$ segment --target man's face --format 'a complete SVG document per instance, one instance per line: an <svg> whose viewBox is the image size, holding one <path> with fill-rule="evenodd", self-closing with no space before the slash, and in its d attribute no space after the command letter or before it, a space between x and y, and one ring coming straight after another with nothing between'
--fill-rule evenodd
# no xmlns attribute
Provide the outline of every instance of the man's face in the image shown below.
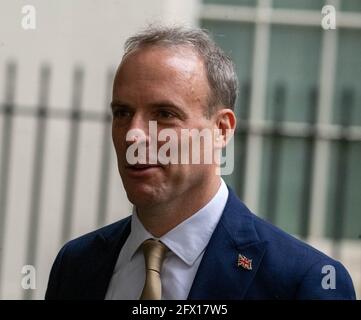
<svg viewBox="0 0 361 320"><path fill-rule="evenodd" d="M138 207L149 207L163 203L171 203L175 197L186 197L205 184L210 175L214 175L214 165L206 164L176 164L144 166L130 166L126 156L127 150L132 143L140 144L139 138L134 138L133 142L126 141L126 136L130 129L139 129L146 133L146 141L142 141L148 146L151 138L149 134L149 121L156 121L158 132L163 129L171 129L176 132L179 140L181 136L181 129L215 129L215 118L206 116L209 88L203 62L192 49L185 47L170 48L154 47L146 47L138 50L130 54L124 59L119 67L114 81L112 106L113 114L113 120L112 135L118 161L118 168L129 200ZM156 143L158 150L164 142Z"/></svg>

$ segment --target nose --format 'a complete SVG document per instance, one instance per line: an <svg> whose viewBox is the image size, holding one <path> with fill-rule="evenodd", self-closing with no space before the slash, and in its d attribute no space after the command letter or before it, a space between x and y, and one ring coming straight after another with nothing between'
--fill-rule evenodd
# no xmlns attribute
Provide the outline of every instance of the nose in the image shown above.
<svg viewBox="0 0 361 320"><path fill-rule="evenodd" d="M143 143L149 144L149 135L148 122L146 118L140 114L135 114L132 118L128 127L128 129L126 137L126 142L128 146L134 143L140 144Z"/></svg>

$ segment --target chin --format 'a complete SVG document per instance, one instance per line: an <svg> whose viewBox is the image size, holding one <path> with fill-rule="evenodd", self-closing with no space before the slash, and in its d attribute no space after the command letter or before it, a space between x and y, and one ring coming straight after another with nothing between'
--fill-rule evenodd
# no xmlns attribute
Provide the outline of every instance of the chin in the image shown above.
<svg viewBox="0 0 361 320"><path fill-rule="evenodd" d="M125 188L127 195L129 201L134 205L138 207L146 207L160 202L160 195L161 197L160 191L155 189L154 185L140 184L139 185L133 186L125 186Z"/></svg>

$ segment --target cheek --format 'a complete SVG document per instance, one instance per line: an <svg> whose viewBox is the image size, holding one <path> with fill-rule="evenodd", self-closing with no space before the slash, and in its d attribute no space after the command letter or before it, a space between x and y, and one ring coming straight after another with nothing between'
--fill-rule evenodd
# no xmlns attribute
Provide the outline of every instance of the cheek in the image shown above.
<svg viewBox="0 0 361 320"><path fill-rule="evenodd" d="M112 136L113 144L116 150L118 149L119 141L119 137L117 133L113 130L112 131Z"/></svg>
<svg viewBox="0 0 361 320"><path fill-rule="evenodd" d="M117 154L119 155L119 153L123 151L125 144L125 135L118 129L114 129L114 127L113 126L112 133L112 138L115 149Z"/></svg>

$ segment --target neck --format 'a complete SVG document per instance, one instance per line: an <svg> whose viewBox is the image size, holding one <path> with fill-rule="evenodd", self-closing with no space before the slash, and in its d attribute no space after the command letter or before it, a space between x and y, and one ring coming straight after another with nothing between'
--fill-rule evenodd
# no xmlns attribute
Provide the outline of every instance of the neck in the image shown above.
<svg viewBox="0 0 361 320"><path fill-rule="evenodd" d="M218 175L214 181L210 183L207 181L204 186L198 185L191 189L176 197L171 202L157 204L150 207L137 207L137 214L139 219L142 223L146 230L154 236L158 238L162 236L187 219L207 204L215 195L220 187L221 181Z"/></svg>

